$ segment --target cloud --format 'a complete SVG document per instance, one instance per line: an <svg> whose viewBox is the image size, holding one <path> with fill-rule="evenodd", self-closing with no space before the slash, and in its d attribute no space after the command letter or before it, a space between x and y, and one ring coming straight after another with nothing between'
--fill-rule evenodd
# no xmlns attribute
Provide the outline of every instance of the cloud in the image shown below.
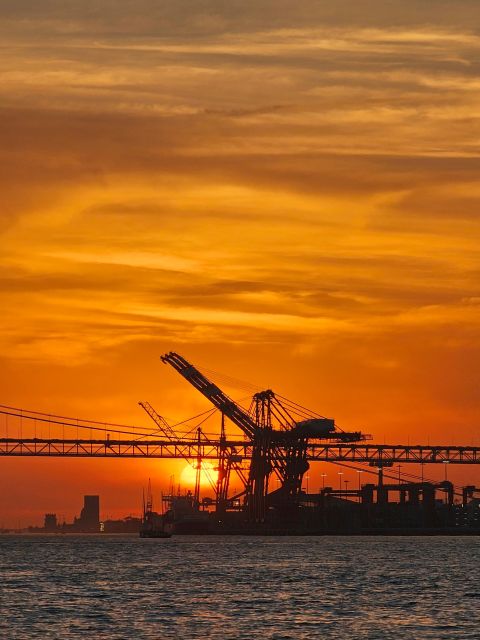
<svg viewBox="0 0 480 640"><path fill-rule="evenodd" d="M155 35L210 35L227 32L248 31L270 28L304 27L319 23L331 26L362 25L373 27L388 25L429 25L433 22L448 27L455 23L470 28L478 14L477 0L458 0L454 6L447 0L436 1L434 11L431 3L407 0L400 6L395 3L386 3L382 0L364 0L360 3L349 0L340 0L333 6L313 0L304 0L294 6L287 0L264 0L259 3L252 0L232 0L227 5L219 0L209 0L193 4L187 0L167 0L159 4L150 0L104 0L101 4L91 5L80 4L75 0L60 3L56 0L45 0L40 7L35 0L2 0L2 11L4 19L15 21L20 29L28 29L36 26L40 34L65 33L71 34L86 31L96 35L103 33L115 37L126 37L130 34Z"/></svg>
<svg viewBox="0 0 480 640"><path fill-rule="evenodd" d="M402 212L403 215L419 217L426 221L434 219L440 222L446 219L460 223L463 221L480 222L480 193L475 193L477 189L474 183L463 183L463 194L458 185L452 184L435 188L420 189L410 192L400 199L392 208L394 212Z"/></svg>
<svg viewBox="0 0 480 640"><path fill-rule="evenodd" d="M299 3L203 3L195 8L180 2L153 3L142 0L80 7L77 3L44 2L41 12L33 2L4 3L4 101L1 113L2 263L5 269L0 288L6 313L3 318L4 340L20 358L32 353L59 358L63 347L74 359L94 357L96 343L106 348L152 340L159 331L170 341L192 342L302 344L306 354L317 340L394 335L436 323L438 331L462 323L470 332L476 309L463 301L477 298L477 263L472 246L477 229L478 116L478 55L480 36L473 26L479 6L472 2L436 3L435 17L425 3L409 2L400 8L385 2Z"/></svg>

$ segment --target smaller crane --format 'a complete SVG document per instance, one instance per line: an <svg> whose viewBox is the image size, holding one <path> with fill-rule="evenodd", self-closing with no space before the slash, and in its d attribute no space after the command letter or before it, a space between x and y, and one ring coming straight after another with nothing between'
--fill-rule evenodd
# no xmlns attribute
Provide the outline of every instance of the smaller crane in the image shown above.
<svg viewBox="0 0 480 640"><path fill-rule="evenodd" d="M200 453L201 447L202 430L198 427L197 432L198 454L195 463L187 456L185 451L180 446L179 450L180 454L196 471L195 478L194 503L198 509L200 503L200 491L202 467L202 458ZM158 427L163 436L172 441L178 441L179 437L164 418L153 408L151 404L145 401L140 401L139 404L154 422ZM207 469L203 469L212 488L216 492L217 487Z"/></svg>

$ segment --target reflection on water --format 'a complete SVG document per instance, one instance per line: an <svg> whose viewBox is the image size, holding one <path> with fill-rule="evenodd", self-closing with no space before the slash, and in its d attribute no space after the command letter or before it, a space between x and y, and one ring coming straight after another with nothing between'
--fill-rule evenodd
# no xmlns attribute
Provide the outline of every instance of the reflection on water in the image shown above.
<svg viewBox="0 0 480 640"><path fill-rule="evenodd" d="M0 537L0 638L13 639L113 638L118 639L210 638L215 639L311 639L459 639L480 638L480 588L477 571L480 554L479 538L392 538L326 537L304 538L180 537L164 540L138 539L134 537L42 537L4 537Z"/></svg>

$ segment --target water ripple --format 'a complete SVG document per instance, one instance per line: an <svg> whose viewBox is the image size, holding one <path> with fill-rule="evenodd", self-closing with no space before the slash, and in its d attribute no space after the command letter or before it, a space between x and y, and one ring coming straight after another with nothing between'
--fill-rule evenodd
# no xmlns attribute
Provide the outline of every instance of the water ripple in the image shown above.
<svg viewBox="0 0 480 640"><path fill-rule="evenodd" d="M178 537L167 540L143 540L128 536L28 537L1 536L0 541L0 637L12 640L91 638L122 640L130 638L152 640L209 638L213 640L308 640L313 639L352 640L467 640L479 637L479 618L475 602L480 597L475 568L480 558L480 540L476 538L391 538L333 537L306 538Z"/></svg>

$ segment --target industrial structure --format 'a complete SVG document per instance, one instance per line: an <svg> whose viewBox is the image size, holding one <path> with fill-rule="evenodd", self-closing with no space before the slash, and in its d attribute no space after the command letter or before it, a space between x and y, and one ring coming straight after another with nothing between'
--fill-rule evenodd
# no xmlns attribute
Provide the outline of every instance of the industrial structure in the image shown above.
<svg viewBox="0 0 480 640"><path fill-rule="evenodd" d="M297 504L301 490L303 478L309 467L307 459L307 448L309 440L337 442L354 442L366 439L360 432L348 433L337 430L333 420L313 414L304 408L278 396L270 389L254 394L248 413L196 368L181 356L172 352L161 357L163 362L170 365L211 403L221 414L221 430L219 442L218 477L216 492L216 509L218 513L226 511L241 499L248 521L258 523L264 522L267 510L274 508L289 511ZM240 429L251 444L251 452L248 470L242 466L243 458L234 447L226 447L225 418L229 420ZM229 498L229 480L233 469L244 486L241 492ZM272 473L278 478L280 486L273 490L269 490ZM197 454L197 471L201 470L201 454ZM200 429L197 434L199 445L201 441ZM197 479L195 492L198 493L199 483ZM161 431L163 425L155 420ZM164 429L164 435L168 436L168 431Z"/></svg>
<svg viewBox="0 0 480 640"><path fill-rule="evenodd" d="M338 428L333 420L320 415L267 389L254 394L248 409L235 402L197 368L177 353L169 352L161 358L207 399L220 415L219 437L206 436L199 425L188 434L180 436L148 402L139 403L155 425L151 430L55 416L3 406L0 411L5 417L36 425L46 425L62 429L62 437L10 437L0 438L0 456L23 456L184 458L195 468L196 479L194 492L183 495L172 492L164 497L165 507L160 526L175 532L313 533L411 528L411 522L428 529L465 527L465 522L478 522L478 513L467 515L455 511L454 498L455 489L451 483L403 482L388 485L384 480L384 470L395 463L424 464L452 463L474 465L480 463L480 447L377 445L366 442L369 437L359 431L346 432ZM316 461L344 464L366 464L378 470L378 484L367 484L357 490L323 488L317 495L305 491L304 480L310 464ZM199 488L204 460L216 460L216 478L211 481L214 498L201 497ZM461 495L462 505L475 504L475 487L467 486ZM148 496L144 511L151 523L159 521ZM227 421L240 430L240 438L227 435ZM388 495L393 492L398 496L398 508L394 509ZM241 485L241 490L231 491L232 477ZM63 437L65 428L71 433L76 428L76 437ZM103 432L104 437L92 438L92 432ZM90 429L90 438L79 437Z"/></svg>

